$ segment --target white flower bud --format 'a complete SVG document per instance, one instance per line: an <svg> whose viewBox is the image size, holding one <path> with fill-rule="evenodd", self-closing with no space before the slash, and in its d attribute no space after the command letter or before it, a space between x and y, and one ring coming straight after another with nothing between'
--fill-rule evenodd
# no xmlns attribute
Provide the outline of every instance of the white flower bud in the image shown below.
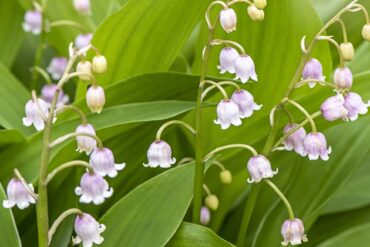
<svg viewBox="0 0 370 247"><path fill-rule="evenodd" d="M232 181L232 175L230 171L228 170L223 170L222 172L221 170L220 176L221 182L224 184L230 184Z"/></svg>
<svg viewBox="0 0 370 247"><path fill-rule="evenodd" d="M354 55L354 48L352 44L353 43L347 42L345 43L340 44L340 48L344 59L347 61L351 61L353 59Z"/></svg>
<svg viewBox="0 0 370 247"><path fill-rule="evenodd" d="M235 31L236 29L237 20L237 16L235 12L232 8L228 8L228 9L221 10L220 15L220 21L221 25L225 32L229 33Z"/></svg>
<svg viewBox="0 0 370 247"><path fill-rule="evenodd" d="M250 5L247 10L248 12L248 14L253 21L262 21L264 18L264 11L259 9L254 5Z"/></svg>
<svg viewBox="0 0 370 247"><path fill-rule="evenodd" d="M362 30L362 35L365 40L370 41L370 24L366 24L366 26L365 24Z"/></svg>
<svg viewBox="0 0 370 247"><path fill-rule="evenodd" d="M100 113L102 110L105 104L105 95L104 90L102 87L93 85L88 90L86 96L86 101L87 105L92 113Z"/></svg>
<svg viewBox="0 0 370 247"><path fill-rule="evenodd" d="M86 14L89 15L91 13L90 0L73 0L73 4L76 11L82 14Z"/></svg>
<svg viewBox="0 0 370 247"><path fill-rule="evenodd" d="M265 0L255 0L253 1L255 6L259 9L261 10L265 8L267 4L267 1Z"/></svg>
<svg viewBox="0 0 370 247"><path fill-rule="evenodd" d="M101 55L98 55L93 58L92 65L93 71L97 73L104 73L107 69L107 61L105 57Z"/></svg>
<svg viewBox="0 0 370 247"><path fill-rule="evenodd" d="M217 210L219 205L219 201L216 195L211 194L209 195L205 198L205 205L212 210L215 211Z"/></svg>
<svg viewBox="0 0 370 247"><path fill-rule="evenodd" d="M81 73L83 73L83 75L80 75L78 76L80 80L84 80L86 81L91 80L92 72L92 66L90 62L88 61L80 61L77 65L76 72Z"/></svg>

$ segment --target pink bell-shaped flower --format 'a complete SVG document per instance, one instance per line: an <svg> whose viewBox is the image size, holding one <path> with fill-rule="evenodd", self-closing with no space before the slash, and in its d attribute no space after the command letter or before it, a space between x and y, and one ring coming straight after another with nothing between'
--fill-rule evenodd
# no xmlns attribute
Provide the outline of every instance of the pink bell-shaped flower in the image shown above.
<svg viewBox="0 0 370 247"><path fill-rule="evenodd" d="M92 247L93 244L99 244L103 243L104 239L101 235L101 233L105 231L106 227L102 224L99 224L91 215L84 213L81 214L76 216L75 222L74 225L74 229L77 235L77 236L72 238L72 241L74 245L78 245L78 244L82 243L82 247Z"/></svg>
<svg viewBox="0 0 370 247"><path fill-rule="evenodd" d="M248 162L247 167L249 173L251 177L252 178L248 178L248 182L251 183L257 183L261 181L262 179L266 178L270 178L277 174L278 170L274 171L272 170L271 165L269 161L265 156L261 155L257 155L252 157L251 157Z"/></svg>
<svg viewBox="0 0 370 247"><path fill-rule="evenodd" d="M303 223L300 219L296 218L292 220L286 220L283 224L281 229L281 233L283 237L283 240L281 244L284 246L288 246L289 244L294 245L299 245L303 243L301 242L307 242L308 240L305 233L304 232L304 227Z"/></svg>
<svg viewBox="0 0 370 247"><path fill-rule="evenodd" d="M118 172L116 172L124 169L126 165L125 163L117 164L116 165L115 160L113 154L111 150L107 148L101 148L97 147L92 153L90 157L90 164L96 174L103 177L108 175L108 176L113 178L113 177L117 176Z"/></svg>
<svg viewBox="0 0 370 247"><path fill-rule="evenodd" d="M214 121L214 123L221 125L221 129L226 129L230 127L230 125L239 126L242 124L239 108L237 104L233 101L228 99L224 99L218 104L217 109L217 120Z"/></svg>
<svg viewBox="0 0 370 247"><path fill-rule="evenodd" d="M156 168L155 167L167 168L171 167L171 165L175 164L176 160L175 158L172 158L172 151L170 145L166 142L162 140L157 141L156 139L150 146L147 152L148 163L147 164L143 164L145 168L146 167Z"/></svg>

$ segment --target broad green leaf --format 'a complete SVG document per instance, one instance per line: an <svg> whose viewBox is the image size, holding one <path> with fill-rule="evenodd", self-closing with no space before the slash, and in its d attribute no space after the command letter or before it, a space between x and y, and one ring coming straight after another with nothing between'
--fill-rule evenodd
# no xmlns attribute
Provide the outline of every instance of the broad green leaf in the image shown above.
<svg viewBox="0 0 370 247"><path fill-rule="evenodd" d="M168 0L157 1L153 0L132 0L127 2L120 10L105 20L98 28L94 35L93 44L100 49L109 62L109 67L107 72L101 76L99 82L105 85L115 82L129 76L146 72L165 71L169 69L197 23L203 16L206 6L209 1L199 1L191 2L188 0L179 0L175 2Z"/></svg>
<svg viewBox="0 0 370 247"><path fill-rule="evenodd" d="M221 238L210 229L203 226L198 225L184 222L180 226L176 233L169 242L166 246L169 247L210 247L208 246L217 247L230 247L234 246Z"/></svg>
<svg viewBox="0 0 370 247"><path fill-rule="evenodd" d="M116 246L123 245L128 247L133 246L138 247L143 246L164 246L175 233L181 223L189 205L192 197L192 187L194 168L194 164L190 164L177 167L169 170L143 183L117 203L102 217L101 222L106 225L107 229L103 235L105 239L104 246Z"/></svg>
<svg viewBox="0 0 370 247"><path fill-rule="evenodd" d="M1 243L6 244L7 247L20 247L22 246L19 238L18 231L16 227L15 223L11 209L6 209L2 207L0 209L0 220L1 224L0 241ZM6 197L5 192L1 185L0 186L0 201L2 202Z"/></svg>
<svg viewBox="0 0 370 247"><path fill-rule="evenodd" d="M0 149L3 148L8 147L14 144L20 143L26 140L24 136L17 130L16 129L12 129L10 130L0 130Z"/></svg>

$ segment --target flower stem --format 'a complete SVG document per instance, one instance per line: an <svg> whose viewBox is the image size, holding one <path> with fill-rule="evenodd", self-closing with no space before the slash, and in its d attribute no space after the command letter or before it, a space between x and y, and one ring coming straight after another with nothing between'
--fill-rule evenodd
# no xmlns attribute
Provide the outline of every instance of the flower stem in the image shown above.
<svg viewBox="0 0 370 247"><path fill-rule="evenodd" d="M211 44L212 46L216 45L233 46L237 48L242 53L240 54L245 54L245 50L244 47L239 44L239 43L229 40L214 39Z"/></svg>
<svg viewBox="0 0 370 247"><path fill-rule="evenodd" d="M74 132L65 135L58 138L54 141L49 144L50 148L52 148L70 139L80 136L90 137L96 140L99 148L102 148L103 146L101 139L98 136L86 133L78 133Z"/></svg>
<svg viewBox="0 0 370 247"><path fill-rule="evenodd" d="M49 243L50 245L53 236L56 231L58 227L63 221L65 219L71 215L75 214L80 215L78 214L82 214L82 212L81 210L76 208L72 208L65 211L55 220L48 233Z"/></svg>
<svg viewBox="0 0 370 247"><path fill-rule="evenodd" d="M87 119L84 113L77 107L73 105L66 105L64 106L63 106L57 109L55 112L56 115L60 114L65 111L70 110L74 111L75 112L80 116L81 122L82 124L86 124L87 123Z"/></svg>
<svg viewBox="0 0 370 247"><path fill-rule="evenodd" d="M77 166L81 166L87 168L88 170L92 170L92 168L90 164L88 162L80 160L76 160L68 162L62 164L56 168L51 172L48 175L46 180L46 184L47 184L60 172L68 168L74 167Z"/></svg>
<svg viewBox="0 0 370 247"><path fill-rule="evenodd" d="M196 133L192 126L187 123L183 121L177 120L174 120L167 122L161 126L158 130L156 135L156 139L157 141L161 140L161 136L164 130L171 125L172 125L176 124L181 125L188 129L192 134L194 134Z"/></svg>
<svg viewBox="0 0 370 247"><path fill-rule="evenodd" d="M209 80L205 80L200 83L202 84L211 84L213 86L218 88L222 95L223 95L224 99L228 99L228 96L226 92L223 88L222 86L221 86L217 83L213 81ZM202 95L203 97L203 92Z"/></svg>
<svg viewBox="0 0 370 247"><path fill-rule="evenodd" d="M241 90L240 86L236 83L231 81L221 81L216 83L220 86L225 85L230 85L235 87L237 91L240 91ZM202 101L203 101L205 97L206 97L209 92L215 88L217 87L214 85L213 85L208 87L203 91L202 96Z"/></svg>
<svg viewBox="0 0 370 247"><path fill-rule="evenodd" d="M257 151L252 147L248 145L244 144L229 144L231 145L227 145L219 147L213 150L205 156L204 160L206 161L210 159L216 153L226 149L235 148L242 148L246 149L251 152L254 156L258 155Z"/></svg>
<svg viewBox="0 0 370 247"><path fill-rule="evenodd" d="M312 131L315 132L317 131L316 126L314 121L311 117L311 116L305 109L305 108L296 102L292 100L288 99L287 98L287 102L291 104L301 111L306 117L310 123Z"/></svg>

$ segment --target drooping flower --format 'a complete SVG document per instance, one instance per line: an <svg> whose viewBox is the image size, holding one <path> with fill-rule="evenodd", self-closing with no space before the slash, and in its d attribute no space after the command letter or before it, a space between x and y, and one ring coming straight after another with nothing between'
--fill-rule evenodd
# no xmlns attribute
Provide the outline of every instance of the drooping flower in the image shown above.
<svg viewBox="0 0 370 247"><path fill-rule="evenodd" d="M75 46L79 49L80 49L89 45L92 39L93 35L92 33L87 33L85 34L80 34L76 37L75 42Z"/></svg>
<svg viewBox="0 0 370 247"><path fill-rule="evenodd" d="M216 195L210 194L206 196L205 201L205 205L210 209L214 211L216 211L217 210L219 205L219 201Z"/></svg>
<svg viewBox="0 0 370 247"><path fill-rule="evenodd" d="M93 85L87 91L86 97L86 101L87 105L92 113L101 113L102 110L105 104L105 95L104 90L101 86L97 86Z"/></svg>
<svg viewBox="0 0 370 247"><path fill-rule="evenodd" d="M242 123L239 108L237 104L231 100L227 99L224 99L218 104L217 109L217 115L218 119L213 121L215 122L214 123L221 125L221 129L225 129L229 128L231 124L235 126L240 126Z"/></svg>
<svg viewBox="0 0 370 247"><path fill-rule="evenodd" d="M34 191L32 184L28 184L28 190L25 186L21 180L16 178L12 178L8 184L7 189L7 195L8 199L3 201L3 206L6 208L11 208L15 206L16 205L19 209L23 209L27 208L30 204L35 204L36 202L35 198L34 198L30 192L30 191Z"/></svg>
<svg viewBox="0 0 370 247"><path fill-rule="evenodd" d="M236 29L237 20L237 16L235 12L232 8L227 8L229 9L224 9L220 11L220 21L221 25L225 32L229 33L235 31Z"/></svg>
<svg viewBox="0 0 370 247"><path fill-rule="evenodd" d="M258 8L253 4L251 5L249 5L247 9L248 14L250 18L254 21L262 21L264 18L264 12L263 10Z"/></svg>
<svg viewBox="0 0 370 247"><path fill-rule="evenodd" d="M157 141L156 139L150 146L147 152L147 154L148 164L142 164L146 167L149 167L154 168L160 166L158 167L164 168L168 168L176 162L176 158L172 158L172 151L170 145L166 142L162 140Z"/></svg>
<svg viewBox="0 0 370 247"><path fill-rule="evenodd" d="M97 142L94 138L86 136L78 136L76 137L77 145L77 150L75 151L81 152L85 152L88 156L97 146ZM95 136L96 134L95 130L92 125L88 124L82 124L78 126L75 131L77 133L83 133Z"/></svg>
<svg viewBox="0 0 370 247"><path fill-rule="evenodd" d="M337 68L334 73L334 82L337 88L340 89L345 89L349 90L352 86L353 82L353 76L351 70L347 67L343 67L345 68Z"/></svg>
<svg viewBox="0 0 370 247"><path fill-rule="evenodd" d="M313 58L306 63L304 69L302 73L302 76L303 80L308 80L310 79L323 81L325 80L325 76L323 74L323 69L321 64L317 59ZM309 82L308 84L310 88L311 88L315 87L316 83L317 82Z"/></svg>
<svg viewBox="0 0 370 247"><path fill-rule="evenodd" d="M334 121L339 119L348 120L347 116L348 112L344 105L345 100L342 94L338 94L327 99L322 103L320 108L322 115L326 120L330 121Z"/></svg>
<svg viewBox="0 0 370 247"><path fill-rule="evenodd" d="M79 187L76 187L75 191L76 195L81 196L79 201L82 203L89 203L93 202L96 206L104 202L106 197L107 198L108 198L112 196L113 192L113 188L110 188L106 180L102 177L92 172L87 171L81 178L80 185Z"/></svg>
<svg viewBox="0 0 370 247"><path fill-rule="evenodd" d="M246 83L250 78L255 81L257 81L257 75L255 71L255 66L253 61L251 57L247 55L244 55L246 54L238 56L235 60L234 64L235 72L236 76L235 79L240 79L242 83Z"/></svg>
<svg viewBox="0 0 370 247"><path fill-rule="evenodd" d="M272 170L271 165L269 161L265 156L261 155L257 155L252 157L251 157L248 162L247 167L249 173L251 177L252 178L248 178L248 182L251 183L257 183L261 181L262 179L266 178L270 178L277 174L278 170L274 171Z"/></svg>
<svg viewBox="0 0 370 247"><path fill-rule="evenodd" d="M247 91L243 89L236 91L232 94L231 100L238 105L240 113L240 117L243 118L241 119L250 117L253 113L253 111L256 111L261 109L263 105L259 105L254 102L254 98L252 94Z"/></svg>
<svg viewBox="0 0 370 247"><path fill-rule="evenodd" d="M92 153L90 157L90 164L96 174L103 177L108 176L112 178L116 176L117 176L118 172L116 172L124 169L126 165L125 163L117 164L116 165L115 160L113 154L111 150L107 148L101 148L97 147Z"/></svg>
<svg viewBox="0 0 370 247"><path fill-rule="evenodd" d="M91 80L92 74L92 64L88 61L81 61L77 64L76 68L76 72L80 73L79 74L78 76L80 80L88 81Z"/></svg>
<svg viewBox="0 0 370 247"><path fill-rule="evenodd" d="M352 60L354 56L354 51L355 53L352 43L348 42L340 44L340 49L342 53L343 58L347 61L351 61Z"/></svg>
<svg viewBox="0 0 370 247"><path fill-rule="evenodd" d="M303 243L301 242L307 242L308 240L305 233L304 232L304 227L303 223L300 219L296 218L292 220L286 220L283 224L281 229L281 233L283 237L283 240L281 244L284 246L288 246L289 244L294 245L299 245Z"/></svg>
<svg viewBox="0 0 370 247"><path fill-rule="evenodd" d="M232 177L232 173L228 170L224 169L226 170L221 171L220 174L220 179L223 184L229 184L231 183L233 178Z"/></svg>
<svg viewBox="0 0 370 247"><path fill-rule="evenodd" d="M50 107L52 103L55 93L57 89L57 85L55 84L46 84L42 87L41 92L41 98L47 103L48 107ZM68 95L65 95L62 89L60 89L56 107L58 108L67 104L68 104L69 100L69 99Z"/></svg>
<svg viewBox="0 0 370 247"><path fill-rule="evenodd" d="M90 0L73 0L73 4L76 11L82 14L89 14L91 13L90 4Z"/></svg>
<svg viewBox="0 0 370 247"><path fill-rule="evenodd" d="M210 221L211 217L211 215L210 211L206 206L202 206L201 208L200 217L200 223L203 225L208 225Z"/></svg>
<svg viewBox="0 0 370 247"><path fill-rule="evenodd" d="M30 10L26 12L24 17L24 21L22 25L25 32L30 32L35 35L37 35L41 33L42 29L42 16L41 12L35 9L36 10Z"/></svg>
<svg viewBox="0 0 370 247"><path fill-rule="evenodd" d="M370 24L365 24L363 27L362 31L362 35L365 40L370 41Z"/></svg>
<svg viewBox="0 0 370 247"><path fill-rule="evenodd" d="M67 60L65 57L54 57L47 68L48 73L52 75L50 76L55 80L59 80L62 76L67 66L68 61Z"/></svg>
<svg viewBox="0 0 370 247"><path fill-rule="evenodd" d="M304 145L303 145L305 137L306 137L306 132L304 128L302 127L301 127L287 137L284 142L284 148L289 151L293 150L297 153L302 155L303 152L304 154ZM287 124L284 129L284 134L286 134L291 130L297 127L299 125L294 123L292 124Z"/></svg>
<svg viewBox="0 0 370 247"><path fill-rule="evenodd" d="M316 160L320 157L321 159L325 161L329 159L329 155L331 152L331 147L329 146L328 148L327 143L325 136L322 133L318 132L312 132L308 134L304 140L304 151L303 155L307 154L309 159L312 160Z"/></svg>
<svg viewBox="0 0 370 247"><path fill-rule="evenodd" d="M368 107L370 107L370 100L366 103L363 102L362 98L359 94L352 92L350 92L344 96L344 107L347 109L348 113L348 117L351 121L355 121L358 117L359 114L366 114L368 111Z"/></svg>
<svg viewBox="0 0 370 247"><path fill-rule="evenodd" d="M43 130L45 126L45 123L43 117L48 117L49 113L48 105L44 100L37 98L37 103L32 99L27 102L25 108L26 117L23 118L23 125L28 126L34 125L35 129L38 131Z"/></svg>
<svg viewBox="0 0 370 247"><path fill-rule="evenodd" d="M98 55L93 58L92 65L93 71L96 73L102 73L106 71L107 69L107 62L106 58L102 55Z"/></svg>
<svg viewBox="0 0 370 247"><path fill-rule="evenodd" d="M72 238L72 241L74 245L76 245L82 243L82 247L91 247L95 242L95 244L99 244L103 243L104 239L101 235L101 233L105 231L106 227L102 224L99 224L91 215L86 213L82 213L82 214L76 216L74 227L77 236Z"/></svg>
<svg viewBox="0 0 370 247"><path fill-rule="evenodd" d="M218 70L219 69L221 74L222 74L226 73L224 72L235 73L235 69L234 64L236 59L239 55L239 54L236 49L235 49L231 47L226 47L222 49L219 56L220 65L217 66Z"/></svg>

